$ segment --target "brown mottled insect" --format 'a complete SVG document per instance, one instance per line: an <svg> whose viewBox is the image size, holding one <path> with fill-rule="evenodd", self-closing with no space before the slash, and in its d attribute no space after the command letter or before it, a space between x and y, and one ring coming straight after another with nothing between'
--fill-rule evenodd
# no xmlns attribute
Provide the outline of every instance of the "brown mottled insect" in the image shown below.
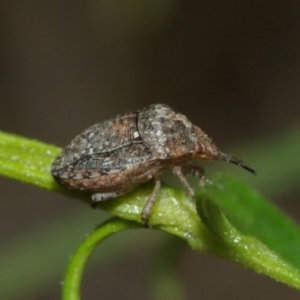
<svg viewBox="0 0 300 300"><path fill-rule="evenodd" d="M214 160L222 160L236 164L255 174L257 173L241 161L229 155L220 152L213 142L200 128L195 126L183 115L164 104L155 104L135 112L120 115L113 119L96 124L77 136L61 153L54 161L51 170L54 177L59 183L70 188L91 192L93 201L98 202L113 198L128 192L142 183L154 178L155 186L152 193L145 204L141 214L142 220L147 222L161 186L160 175L166 168L170 168L183 184L192 198L195 192L186 179L184 175L198 175L202 180L204 173L202 168L183 165L192 161L199 160L209 161Z"/></svg>

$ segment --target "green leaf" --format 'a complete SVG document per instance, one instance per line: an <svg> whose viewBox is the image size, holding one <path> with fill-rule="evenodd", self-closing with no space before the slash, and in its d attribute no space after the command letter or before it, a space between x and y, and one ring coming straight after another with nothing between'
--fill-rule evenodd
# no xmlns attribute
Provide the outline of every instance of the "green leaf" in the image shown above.
<svg viewBox="0 0 300 300"><path fill-rule="evenodd" d="M300 289L300 281L299 264L296 260L296 254L299 249L299 229L289 220L272 206L268 204L250 188L232 178L222 175L218 175L211 180L204 187L197 190L197 210L194 202L190 200L185 192L163 185L152 213L149 223L153 228L160 229L178 236L187 241L192 248L199 251L215 254L239 263L287 284ZM50 190L68 195L86 202L90 202L89 195L76 191L70 191L59 186L53 179L50 173L50 166L53 160L60 150L59 148L32 140L0 132L0 174ZM99 207L121 218L142 223L140 213L145 202L153 188L153 182L148 182L129 193L112 201L103 202Z"/></svg>
<svg viewBox="0 0 300 300"><path fill-rule="evenodd" d="M50 173L50 167L54 159L59 153L61 150L60 148L37 141L6 133L0 131L0 174L9 177L47 189L63 191L54 181Z"/></svg>
<svg viewBox="0 0 300 300"><path fill-rule="evenodd" d="M90 196L85 193L79 193L76 191L72 191L65 188L56 183L52 176L50 171L51 165L56 156L61 152L61 148L34 140L11 134L0 131L0 174L20 181L26 183L32 184L45 189L65 194L88 203L91 203Z"/></svg>
<svg viewBox="0 0 300 300"><path fill-rule="evenodd" d="M217 237L221 243L220 248L212 247L209 251L234 261L296 288L300 289L300 270L299 265L300 235L299 229L293 222L256 192L249 187L230 176L222 174L218 174L211 179L205 186L197 190L197 209L202 220L210 231ZM293 246L289 245L290 241Z"/></svg>
<svg viewBox="0 0 300 300"><path fill-rule="evenodd" d="M203 220L210 230L214 231L219 236L224 237L224 233L223 228L218 226L219 222L218 218L224 218L225 216L234 228L244 235L255 237L287 261L300 270L300 262L299 258L300 248L300 233L299 229L294 222L282 213L272 204L267 201L258 193L246 185L231 176L222 174L217 174L210 180L207 183L204 187L197 190L197 198L201 200L198 210ZM217 204L219 208L214 207L213 203Z"/></svg>
<svg viewBox="0 0 300 300"><path fill-rule="evenodd" d="M236 208L242 207L244 202L251 202L255 192L249 193L250 188L235 180L224 175L214 177L207 185L197 190L197 210L194 204L185 192L168 187L164 185L159 195L148 224L154 228L163 230L178 236L187 241L192 248L198 251L214 254L230 260L236 262L291 286L300 289L300 272L298 267L285 259L279 247L267 246L264 239L260 240L253 235L247 235L239 230L241 226L234 226L225 216L215 202L218 195L219 202L226 202L229 196L240 201ZM135 191L111 201L101 204L102 208L122 218L141 222L140 213L146 200L153 188L153 184L149 183L139 187ZM299 229L290 226L290 221L281 213L277 212L277 219L281 220L281 224L286 222L289 234L284 237L284 242L288 247L290 231L299 237ZM233 180L236 185L234 189L226 189L226 183L230 184ZM217 195L209 196L216 191L222 191ZM276 243L282 243L282 234ZM266 204L261 198L262 208ZM235 207L233 206L231 213L235 214ZM295 251L292 255L296 256L300 252ZM266 219L270 215L270 211L267 212ZM275 209L270 204L272 213ZM261 214L257 208L258 218ZM202 218L201 222L196 210ZM245 193L239 193L240 188ZM254 208L253 214L257 213ZM241 223L246 226L243 222L241 218ZM251 227L247 229L252 231Z"/></svg>

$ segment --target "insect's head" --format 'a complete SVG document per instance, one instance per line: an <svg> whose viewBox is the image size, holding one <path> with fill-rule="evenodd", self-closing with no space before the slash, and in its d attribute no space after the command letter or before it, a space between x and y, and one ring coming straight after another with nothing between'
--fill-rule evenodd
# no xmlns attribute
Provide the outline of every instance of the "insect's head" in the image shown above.
<svg viewBox="0 0 300 300"><path fill-rule="evenodd" d="M252 173L252 174L256 174L255 170L247 166L245 163L238 159L230 155L221 152L213 142L210 137L207 136L199 127L193 126L192 133L193 137L195 138L194 141L195 148L194 153L195 158L197 159L209 161L214 160L219 160L229 162L237 165Z"/></svg>

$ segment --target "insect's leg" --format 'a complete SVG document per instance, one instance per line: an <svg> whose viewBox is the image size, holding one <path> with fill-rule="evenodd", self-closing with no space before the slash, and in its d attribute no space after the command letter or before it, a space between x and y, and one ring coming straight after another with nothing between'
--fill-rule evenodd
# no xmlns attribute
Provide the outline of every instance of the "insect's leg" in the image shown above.
<svg viewBox="0 0 300 300"><path fill-rule="evenodd" d="M155 185L153 190L147 201L144 206L142 211L141 216L142 220L146 222L146 227L147 225L148 220L149 220L152 209L155 203L161 186L161 182L160 179L156 178L155 179Z"/></svg>
<svg viewBox="0 0 300 300"><path fill-rule="evenodd" d="M99 202L105 201L110 199L115 198L124 194L128 192L130 190L126 190L124 191L114 192L100 193L96 193L91 196L93 203L91 204L92 208L95 208Z"/></svg>
<svg viewBox="0 0 300 300"><path fill-rule="evenodd" d="M205 175L204 169L198 166L191 166L187 165L189 166L183 166L182 168L182 172L185 176L189 176L198 177L199 179L199 185L202 186L203 186L205 182L204 173Z"/></svg>
<svg viewBox="0 0 300 300"><path fill-rule="evenodd" d="M176 166L172 168L173 173L177 176L187 190L190 197L193 198L194 196L194 190L188 182L185 176L186 172L183 172L182 167L178 166Z"/></svg>
<svg viewBox="0 0 300 300"><path fill-rule="evenodd" d="M91 196L91 197L94 202L98 202L105 201L109 199L115 198L127 192L108 192L106 193L96 193Z"/></svg>

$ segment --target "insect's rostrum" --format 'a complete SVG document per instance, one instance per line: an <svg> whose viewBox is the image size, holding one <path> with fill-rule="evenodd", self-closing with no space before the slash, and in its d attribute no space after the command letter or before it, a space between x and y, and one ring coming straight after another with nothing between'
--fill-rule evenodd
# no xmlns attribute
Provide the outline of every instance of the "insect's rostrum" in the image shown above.
<svg viewBox="0 0 300 300"><path fill-rule="evenodd" d="M245 163L238 159L230 155L224 154L225 153L220 153L220 160L227 161L225 162L230 162L239 166L241 166L241 167L255 175L258 173L253 169L247 166Z"/></svg>
<svg viewBox="0 0 300 300"><path fill-rule="evenodd" d="M242 167L255 175L257 173L241 161L220 151L212 141L202 130L191 123L186 117L164 104L155 104L135 112L119 115L113 119L95 124L78 135L61 153L54 161L51 170L54 177L59 183L69 188L91 192L93 201L97 202L117 197L133 189L138 185L153 178L156 183L153 191L146 203L141 214L143 220L147 222L149 218L160 188L160 175L167 168L171 168L186 188L191 198L195 193L184 176L190 174L195 174L203 180L203 171L200 167L189 166L185 164L199 160L208 161L221 160L233 163Z"/></svg>

